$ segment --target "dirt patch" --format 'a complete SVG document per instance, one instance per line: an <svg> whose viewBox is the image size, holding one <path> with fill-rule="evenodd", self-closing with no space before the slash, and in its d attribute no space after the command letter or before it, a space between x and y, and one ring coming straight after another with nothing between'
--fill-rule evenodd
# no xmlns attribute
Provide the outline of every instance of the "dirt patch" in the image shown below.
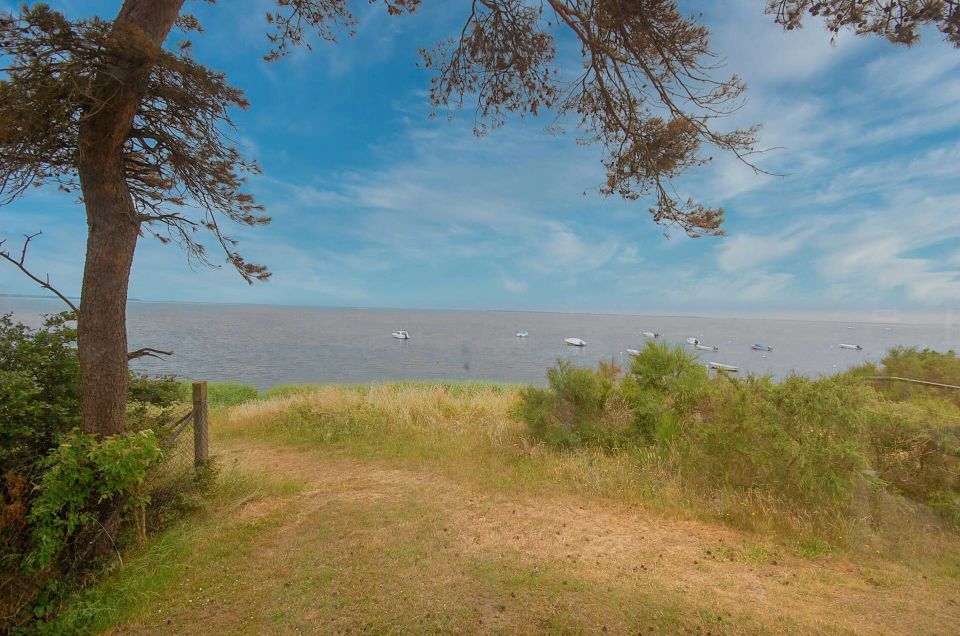
<svg viewBox="0 0 960 636"><path fill-rule="evenodd" d="M599 585L637 584L672 590L696 606L716 608L730 617L747 616L775 632L927 633L952 634L960 620L960 591L935 590L909 568L884 562L884 577L842 559L804 560L779 551L755 551L758 539L719 526L667 519L641 509L612 510L609 506L569 497L533 499L481 491L428 472L400 470L370 462L339 458L249 440L220 449L223 458L307 484L304 491L294 498L292 513L274 539L262 545L254 560L268 563L276 551L296 549L284 542L295 541L314 513L334 503L372 506L413 498L427 502L442 515L442 532L453 538L457 552L476 558L509 550L533 564L541 561L562 562L575 569L579 577ZM243 514L255 514L259 504L255 503ZM746 554L760 554L750 559L736 556Z"/></svg>

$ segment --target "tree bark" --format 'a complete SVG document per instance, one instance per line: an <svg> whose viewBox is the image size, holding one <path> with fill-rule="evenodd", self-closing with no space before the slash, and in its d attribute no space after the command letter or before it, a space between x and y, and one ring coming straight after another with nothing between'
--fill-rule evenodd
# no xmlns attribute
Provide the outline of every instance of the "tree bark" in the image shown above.
<svg viewBox="0 0 960 636"><path fill-rule="evenodd" d="M125 179L124 168L124 148L154 63L154 58L174 23L185 0L125 0L114 22L116 64L99 73L94 79L90 103L80 125L79 138L79 172L88 225L88 237L78 321L78 346L83 400L82 429L102 437L124 431L127 382L126 304L129 278L140 229L140 220Z"/></svg>
<svg viewBox="0 0 960 636"><path fill-rule="evenodd" d="M82 165L81 180L87 212L88 234L78 328L78 349L81 372L83 414L82 425L84 431L104 436L120 433L124 431L128 365L127 361L126 308L129 277L140 226L122 175L108 179L96 174L98 166Z"/></svg>

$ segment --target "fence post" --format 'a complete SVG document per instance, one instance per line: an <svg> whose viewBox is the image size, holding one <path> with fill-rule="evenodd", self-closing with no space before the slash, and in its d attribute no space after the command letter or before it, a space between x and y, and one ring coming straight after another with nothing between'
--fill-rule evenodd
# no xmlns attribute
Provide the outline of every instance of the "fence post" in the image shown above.
<svg viewBox="0 0 960 636"><path fill-rule="evenodd" d="M195 467L202 467L208 460L208 420L207 381L197 381L192 384L193 410Z"/></svg>

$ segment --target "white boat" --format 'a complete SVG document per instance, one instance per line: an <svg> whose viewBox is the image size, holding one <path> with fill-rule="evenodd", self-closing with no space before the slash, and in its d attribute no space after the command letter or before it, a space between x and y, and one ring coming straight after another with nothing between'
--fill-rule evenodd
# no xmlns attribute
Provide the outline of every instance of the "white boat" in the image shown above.
<svg viewBox="0 0 960 636"><path fill-rule="evenodd" d="M397 339L406 340L410 338L408 332L404 330L400 330L392 332L392 337Z"/></svg>
<svg viewBox="0 0 960 636"><path fill-rule="evenodd" d="M858 344L852 344L843 343L839 344L839 348L845 349L858 350L862 350L862 346Z"/></svg>
<svg viewBox="0 0 960 636"><path fill-rule="evenodd" d="M640 351L636 349L631 348L627 348L626 351L629 355L634 356L639 355Z"/></svg>
<svg viewBox="0 0 960 636"><path fill-rule="evenodd" d="M527 330L523 329L521 329L516 333L516 337L520 338L524 338L528 337L529 334Z"/></svg>
<svg viewBox="0 0 960 636"><path fill-rule="evenodd" d="M694 346L700 344L700 340L694 337L688 337L686 340L687 343Z"/></svg>
<svg viewBox="0 0 960 636"><path fill-rule="evenodd" d="M660 334L648 331L645 331L640 334L647 338L658 338Z"/></svg>
<svg viewBox="0 0 960 636"><path fill-rule="evenodd" d="M703 345L698 342L693 345L695 349L706 351L718 351L719 347Z"/></svg>
<svg viewBox="0 0 960 636"><path fill-rule="evenodd" d="M715 370L735 373L739 371L738 367L721 363L715 362L707 362L707 367Z"/></svg>
<svg viewBox="0 0 960 636"><path fill-rule="evenodd" d="M568 338L565 338L564 343L571 346L582 347L586 346L586 342L579 338L572 337Z"/></svg>

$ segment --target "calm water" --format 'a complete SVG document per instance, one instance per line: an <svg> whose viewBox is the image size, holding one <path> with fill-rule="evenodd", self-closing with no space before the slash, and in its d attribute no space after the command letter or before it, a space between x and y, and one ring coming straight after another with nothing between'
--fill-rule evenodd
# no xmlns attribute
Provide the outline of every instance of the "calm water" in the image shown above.
<svg viewBox="0 0 960 636"><path fill-rule="evenodd" d="M643 345L642 331L660 332L663 341L683 343L689 335L720 348L719 353L696 351L703 360L737 365L744 371L782 376L795 372L812 376L833 373L862 362L878 360L888 348L898 344L944 350L960 348L960 325L934 325L826 322L784 320L500 312L432 311L131 303L127 314L131 349L147 346L175 351L175 355L164 361L148 360L136 363L136 369L152 373L174 373L182 377L218 381L233 380L267 388L280 383L350 383L406 379L487 380L544 384L546 368L561 356L581 365L595 365L600 359L628 360L625 349ZM36 323L42 313L62 310L55 301L0 297L0 314L12 311L23 322ZM588 343L583 350L563 345L566 337L580 337ZM767 354L749 349L757 341L771 344L775 350ZM391 337L392 330L407 329L412 339L402 342ZM863 351L842 350L836 346L841 342L862 344ZM514 335L523 327L530 335L522 340Z"/></svg>

